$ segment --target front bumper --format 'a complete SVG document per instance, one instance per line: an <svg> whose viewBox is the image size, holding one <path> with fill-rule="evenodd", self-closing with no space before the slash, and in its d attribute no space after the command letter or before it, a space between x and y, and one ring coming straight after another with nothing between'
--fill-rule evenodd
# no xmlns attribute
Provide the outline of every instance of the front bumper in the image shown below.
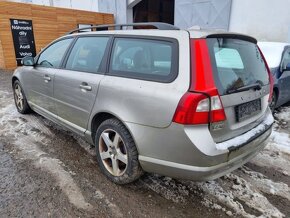
<svg viewBox="0 0 290 218"><path fill-rule="evenodd" d="M242 147L233 150L228 152L228 161L223 163L207 167L194 166L172 162L144 156L140 155L139 158L140 163L143 169L148 172L156 173L174 178L189 179L189 180L202 181L212 180L216 178L220 177L238 168L250 160L260 151L267 145L268 139L271 134L272 130L272 126L257 138L251 141L247 144Z"/></svg>

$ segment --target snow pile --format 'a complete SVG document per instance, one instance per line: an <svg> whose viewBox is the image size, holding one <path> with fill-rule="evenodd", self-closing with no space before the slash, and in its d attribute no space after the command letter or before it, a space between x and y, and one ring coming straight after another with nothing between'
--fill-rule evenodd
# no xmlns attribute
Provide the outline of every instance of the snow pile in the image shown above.
<svg viewBox="0 0 290 218"><path fill-rule="evenodd" d="M279 108L279 112L275 112L274 116L279 120L286 121L286 122L288 121L289 123L290 119L290 107L281 107L283 108Z"/></svg>
<svg viewBox="0 0 290 218"><path fill-rule="evenodd" d="M229 140L221 143L217 143L215 147L219 150L226 150L231 147L237 147L245 143L251 139L253 137L258 134L263 132L273 124L274 120L273 116L270 113L261 124L249 131L244 134Z"/></svg>
<svg viewBox="0 0 290 218"><path fill-rule="evenodd" d="M257 188L243 178L234 174L230 174L221 179L204 183L198 183L198 186L204 191L207 201L212 201L212 204L219 204L224 205L233 210L235 215L246 217L257 217L249 212L244 209L244 205L245 205L257 211L265 217L285 217L285 215L279 211L276 207L271 204L265 196L263 196Z"/></svg>
<svg viewBox="0 0 290 218"><path fill-rule="evenodd" d="M272 146L276 146L277 149L285 153L289 153L290 155L290 141L289 134L282 132L273 131L271 137L271 144Z"/></svg>
<svg viewBox="0 0 290 218"><path fill-rule="evenodd" d="M287 174L290 173L290 164L289 157L285 156L285 157L280 154L279 152L273 151L273 145L272 148L269 144L269 146L267 146L265 150L264 150L260 153L253 159L250 162L258 166L269 168L274 168L274 170L279 172L283 174Z"/></svg>
<svg viewBox="0 0 290 218"><path fill-rule="evenodd" d="M290 107L283 107L279 109L279 112L274 114L276 120L273 131L271 137L270 144L270 148L274 150L283 152L289 154L290 154Z"/></svg>
<svg viewBox="0 0 290 218"><path fill-rule="evenodd" d="M252 171L248 168L244 166L242 169L243 173L247 176L244 176L247 181L251 184L258 188L262 192L274 195L280 196L290 201L290 189L287 184L280 182L275 182L269 179L262 174L258 172Z"/></svg>

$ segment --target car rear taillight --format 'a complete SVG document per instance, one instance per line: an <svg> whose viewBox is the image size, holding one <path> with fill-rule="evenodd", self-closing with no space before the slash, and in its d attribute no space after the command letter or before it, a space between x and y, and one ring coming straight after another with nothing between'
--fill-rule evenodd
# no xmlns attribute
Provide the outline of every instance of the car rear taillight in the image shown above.
<svg viewBox="0 0 290 218"><path fill-rule="evenodd" d="M210 93L198 93L187 92L183 96L179 102L175 114L173 118L173 122L186 125L206 124L210 123L214 123L219 122L227 120L226 119L225 113L219 96L217 95L210 96Z"/></svg>
<svg viewBox="0 0 290 218"><path fill-rule="evenodd" d="M263 59L268 72L269 78L270 88L270 92L268 102L271 103L273 94L274 82L274 80L272 74L265 58L260 48L259 49L260 53Z"/></svg>
<svg viewBox="0 0 290 218"><path fill-rule="evenodd" d="M179 103L176 110L175 114L173 118L173 122L186 125L205 124L221 122L226 120L226 115L217 89L214 82L213 71L211 65L210 57L206 41L206 39L196 39L190 41L191 53L191 82L190 87L188 92L184 94Z"/></svg>

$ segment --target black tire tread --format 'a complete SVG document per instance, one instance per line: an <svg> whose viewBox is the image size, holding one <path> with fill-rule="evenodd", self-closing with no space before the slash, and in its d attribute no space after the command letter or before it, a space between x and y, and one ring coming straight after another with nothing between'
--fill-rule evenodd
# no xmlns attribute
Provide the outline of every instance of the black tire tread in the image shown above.
<svg viewBox="0 0 290 218"><path fill-rule="evenodd" d="M20 80L15 80L13 84L13 92L15 104L16 107L18 112L22 114L28 114L32 112L32 111L27 101L27 99L24 92L20 82L18 81ZM16 83L17 84L21 87L22 93L24 99L24 103L23 110L21 110L17 107L15 99L14 91L15 87Z"/></svg>
<svg viewBox="0 0 290 218"><path fill-rule="evenodd" d="M115 118L111 118L106 120L101 124L97 130L96 135L95 141L97 157L98 165L99 163L100 168L105 175L113 182L121 185L130 183L138 179L143 173L143 171L140 165L138 158L138 151L135 145L135 143L130 133L121 121ZM113 127L115 131L117 131L122 137L126 146L128 154L131 158L130 157L130 161L128 157L128 164L126 172L121 176L120 177L116 177L110 174L103 165L103 164L99 155L98 146L98 142L100 135L105 128L103 127Z"/></svg>

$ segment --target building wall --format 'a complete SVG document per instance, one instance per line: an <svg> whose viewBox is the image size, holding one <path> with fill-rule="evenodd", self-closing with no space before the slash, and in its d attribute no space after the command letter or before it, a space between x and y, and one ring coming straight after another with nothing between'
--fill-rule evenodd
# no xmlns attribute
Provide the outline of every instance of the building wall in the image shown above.
<svg viewBox="0 0 290 218"><path fill-rule="evenodd" d="M288 0L275 0L277 1L269 0L233 0L232 4L232 8L230 22L230 26L229 30L232 31L239 32L251 35L255 37L261 41L266 41L289 42L290 36L290 15L289 11L290 1Z"/></svg>
<svg viewBox="0 0 290 218"><path fill-rule="evenodd" d="M58 7L74 9L90 11L98 12L98 0L11 0L9 1L24 3L28 3L41 5Z"/></svg>
<svg viewBox="0 0 290 218"><path fill-rule="evenodd" d="M127 23L127 1L125 0L98 0L98 7L99 12L110 13L114 14L115 16L115 23Z"/></svg>
<svg viewBox="0 0 290 218"><path fill-rule="evenodd" d="M43 6L32 4L26 4L10 2L0 2L0 59L5 60L0 62L0 68L5 68L12 69L16 67L16 60L14 46L10 24L10 19L23 19L32 20L36 49L37 53L38 52L49 43L73 29L77 28L77 24L107 24L115 22L113 14L108 14L91 12L85 11Z"/></svg>

